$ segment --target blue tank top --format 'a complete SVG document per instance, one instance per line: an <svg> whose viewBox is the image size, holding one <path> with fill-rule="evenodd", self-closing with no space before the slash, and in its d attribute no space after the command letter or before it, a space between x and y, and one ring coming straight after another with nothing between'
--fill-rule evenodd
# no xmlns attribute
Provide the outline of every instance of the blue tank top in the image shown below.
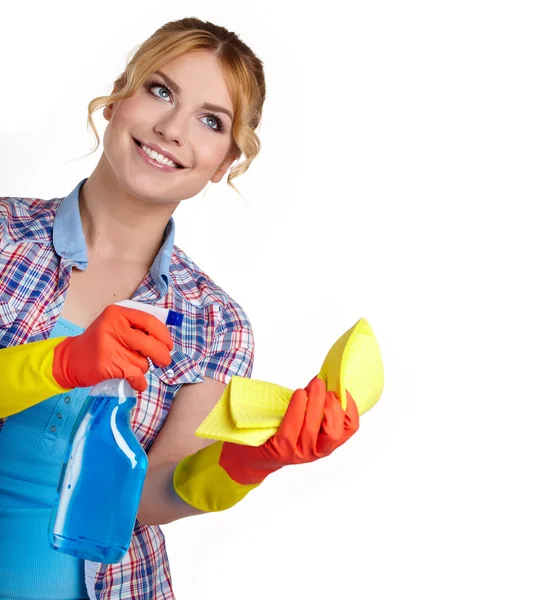
<svg viewBox="0 0 557 600"><path fill-rule="evenodd" d="M52 397L20 413L9 417L0 432L0 600L76 600L87 599L83 560L53 550L48 543L48 525L66 449L75 423L91 388L77 388L67 393ZM83 329L60 317L50 337L73 336L83 333Z"/></svg>

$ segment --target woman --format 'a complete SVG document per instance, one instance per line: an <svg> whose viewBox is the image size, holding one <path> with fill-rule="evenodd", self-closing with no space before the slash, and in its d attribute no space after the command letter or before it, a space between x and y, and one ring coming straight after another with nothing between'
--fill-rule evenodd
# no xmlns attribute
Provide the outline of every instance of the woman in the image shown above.
<svg viewBox="0 0 557 600"><path fill-rule="evenodd" d="M254 338L244 310L173 244L174 224L171 216L181 201L199 193L210 182L218 183L228 172L228 182L246 171L260 149L256 130L266 93L262 63L236 35L223 28L195 19L185 19L164 25L140 47L108 97L97 98L89 104L89 121L93 111L102 108L107 123L101 159L91 175L66 197L52 200L9 198L0 200L0 359L7 381L0 393L0 407L7 418L0 420L0 531L0 598L75 600L81 598L174 599L161 524L208 511L228 509L280 467L311 461L331 453L358 429L358 413L350 396L345 414L336 398L318 378L294 392L278 434L257 448L200 439L193 434L221 396L231 376L251 376ZM85 562L49 549L46 532L67 440L91 384L116 376L126 377L139 393L131 425L149 457L149 467L129 553L119 564L107 565ZM169 332L144 313L108 305L129 298L170 308L184 314L184 326ZM245 161L232 166L243 154Z"/></svg>

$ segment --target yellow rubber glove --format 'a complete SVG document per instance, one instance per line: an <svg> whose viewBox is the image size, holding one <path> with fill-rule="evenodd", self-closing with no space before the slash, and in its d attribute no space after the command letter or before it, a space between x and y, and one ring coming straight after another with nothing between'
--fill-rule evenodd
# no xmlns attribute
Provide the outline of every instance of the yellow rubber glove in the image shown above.
<svg viewBox="0 0 557 600"><path fill-rule="evenodd" d="M52 373L55 348L64 341L67 337L61 337L0 349L0 417L4 418L20 412L50 397L64 392L70 389L62 387L54 378Z"/></svg>

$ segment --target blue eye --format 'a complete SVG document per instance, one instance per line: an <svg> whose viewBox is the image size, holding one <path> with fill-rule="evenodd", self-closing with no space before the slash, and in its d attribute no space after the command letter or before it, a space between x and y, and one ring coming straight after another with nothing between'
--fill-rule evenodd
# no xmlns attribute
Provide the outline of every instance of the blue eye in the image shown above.
<svg viewBox="0 0 557 600"><path fill-rule="evenodd" d="M206 123L210 128L216 131L222 131L223 127L223 125L222 121L218 116L213 114L209 114L201 118L203 119L207 119L209 122Z"/></svg>
<svg viewBox="0 0 557 600"><path fill-rule="evenodd" d="M171 93L169 89L165 86L160 84L154 83L149 86L149 89L155 96L164 100L171 100ZM155 90L160 90L162 93L159 93Z"/></svg>

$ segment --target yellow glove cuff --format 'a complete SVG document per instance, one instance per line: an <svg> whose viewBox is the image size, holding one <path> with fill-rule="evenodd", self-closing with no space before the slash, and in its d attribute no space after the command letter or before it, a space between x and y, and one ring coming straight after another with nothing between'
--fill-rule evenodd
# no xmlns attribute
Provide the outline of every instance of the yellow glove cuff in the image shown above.
<svg viewBox="0 0 557 600"><path fill-rule="evenodd" d="M174 472L173 481L175 491L186 503L200 510L208 512L214 512L228 509L244 498L248 492L261 484L243 485L234 481L219 464L223 443L219 441L212 444L195 453L184 458L178 465Z"/></svg>
<svg viewBox="0 0 557 600"><path fill-rule="evenodd" d="M54 350L66 337L60 337L47 340L0 349L0 370L1 374L0 393L0 418L4 418L20 412L50 397L68 390L59 386L52 374Z"/></svg>

